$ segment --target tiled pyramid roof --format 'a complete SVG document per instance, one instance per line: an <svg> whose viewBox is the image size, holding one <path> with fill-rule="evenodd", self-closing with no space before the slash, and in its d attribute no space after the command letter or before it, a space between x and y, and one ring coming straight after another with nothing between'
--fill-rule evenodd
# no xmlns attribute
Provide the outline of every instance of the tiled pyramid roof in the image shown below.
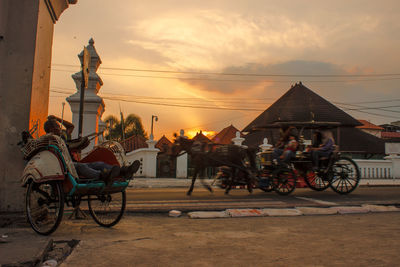
<svg viewBox="0 0 400 267"><path fill-rule="evenodd" d="M295 121L300 122L334 122L338 123L342 126L361 126L360 122L348 114L306 87L300 82L293 87L248 125L243 130L243 132L250 132L258 128L262 128L270 124L277 122L291 122Z"/></svg>

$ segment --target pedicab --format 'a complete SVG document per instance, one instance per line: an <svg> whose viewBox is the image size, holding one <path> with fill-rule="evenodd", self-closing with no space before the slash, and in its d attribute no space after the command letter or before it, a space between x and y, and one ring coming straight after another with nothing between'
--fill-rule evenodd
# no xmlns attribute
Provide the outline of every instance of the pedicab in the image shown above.
<svg viewBox="0 0 400 267"><path fill-rule="evenodd" d="M51 134L47 134L37 139L32 138L30 132L24 132L20 146L27 163L22 175L21 185L26 187L26 197L25 202L27 219L34 231L43 235L48 235L55 231L61 222L64 212L64 204L74 207L78 207L81 201L87 201L89 212L96 223L104 227L111 227L117 224L124 214L126 203L126 194L125 190L129 183L129 179L117 177L107 186L104 181L87 178L79 177L76 170L65 142L58 136ZM100 145L91 152L80 162L89 162L102 161L109 164L122 166L128 163L122 146L118 142L109 141Z"/></svg>
<svg viewBox="0 0 400 267"><path fill-rule="evenodd" d="M339 131L339 123L333 122L280 122L269 125L268 128L293 126L300 129L299 140L299 147L295 157L291 160L290 164L278 164L272 157L273 150L272 149L259 153L261 168L261 182L259 187L265 191L271 191L273 190L282 195L287 195L295 190L298 178L303 179L309 188L318 191L323 191L329 187L338 194L346 194L350 193L356 189L360 180L360 171L355 161L341 153L337 144L334 151L327 157L320 158L317 170L313 170L313 166L311 152L307 150L307 145L304 139L303 132L307 130L313 131L327 129L331 130L336 129L337 140L340 138Z"/></svg>

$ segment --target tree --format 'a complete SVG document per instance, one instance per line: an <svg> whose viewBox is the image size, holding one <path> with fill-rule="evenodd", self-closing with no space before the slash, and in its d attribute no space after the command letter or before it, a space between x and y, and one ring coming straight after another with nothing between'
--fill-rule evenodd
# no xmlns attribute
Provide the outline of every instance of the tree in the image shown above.
<svg viewBox="0 0 400 267"><path fill-rule="evenodd" d="M136 135L144 137L147 139L147 134L145 131L140 117L134 114L130 114L125 118L123 118L123 124L124 128L125 138L126 139L132 136ZM120 141L123 139L122 123L115 115L110 115L105 118L106 127L105 138L109 140L113 140Z"/></svg>

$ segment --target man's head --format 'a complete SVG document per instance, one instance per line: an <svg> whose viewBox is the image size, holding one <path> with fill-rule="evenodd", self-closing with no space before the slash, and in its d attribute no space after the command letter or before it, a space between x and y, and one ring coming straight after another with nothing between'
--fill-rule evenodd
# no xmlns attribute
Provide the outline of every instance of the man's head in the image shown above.
<svg viewBox="0 0 400 267"><path fill-rule="evenodd" d="M59 123L54 119L48 119L44 124L44 129L46 133L51 133L60 136L61 134L61 127Z"/></svg>

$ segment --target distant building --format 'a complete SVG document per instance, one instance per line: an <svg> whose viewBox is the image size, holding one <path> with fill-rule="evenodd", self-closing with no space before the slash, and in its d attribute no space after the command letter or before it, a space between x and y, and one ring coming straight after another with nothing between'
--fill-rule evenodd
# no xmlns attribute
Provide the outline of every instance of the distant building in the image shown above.
<svg viewBox="0 0 400 267"><path fill-rule="evenodd" d="M211 141L217 144L232 144L232 139L236 137L236 132L240 132L237 128L232 125L229 126L223 129L217 134L213 137ZM242 134L241 137L243 137Z"/></svg>
<svg viewBox="0 0 400 267"><path fill-rule="evenodd" d="M120 142L124 149L126 153L142 148L148 148L148 144L146 142L146 138L145 138L142 136L140 136L134 135Z"/></svg>
<svg viewBox="0 0 400 267"><path fill-rule="evenodd" d="M155 146L156 148L160 149L160 152L158 153L164 153L169 154L171 152L171 148L173 143L164 135L157 141L157 142Z"/></svg>
<svg viewBox="0 0 400 267"><path fill-rule="evenodd" d="M199 130L201 131L197 133L196 136L193 137L192 140L202 142L200 143L208 144L213 142L201 132L203 131Z"/></svg>
<svg viewBox="0 0 400 267"><path fill-rule="evenodd" d="M399 143L400 141L400 121L395 121L397 122L392 122L389 124L384 124L379 126L384 129L383 132L381 134L382 139L384 139L386 143Z"/></svg>
<svg viewBox="0 0 400 267"><path fill-rule="evenodd" d="M381 134L384 129L385 128L376 125L366 120L359 120L360 124L361 123L363 124L360 126L356 126L356 128L360 129L365 132L377 137L381 138Z"/></svg>
<svg viewBox="0 0 400 267"><path fill-rule="evenodd" d="M171 156L172 151L171 150L173 144L164 134L157 142L155 146L157 148L160 150L157 155L157 167L156 176L160 178L165 178L176 177L176 157Z"/></svg>

